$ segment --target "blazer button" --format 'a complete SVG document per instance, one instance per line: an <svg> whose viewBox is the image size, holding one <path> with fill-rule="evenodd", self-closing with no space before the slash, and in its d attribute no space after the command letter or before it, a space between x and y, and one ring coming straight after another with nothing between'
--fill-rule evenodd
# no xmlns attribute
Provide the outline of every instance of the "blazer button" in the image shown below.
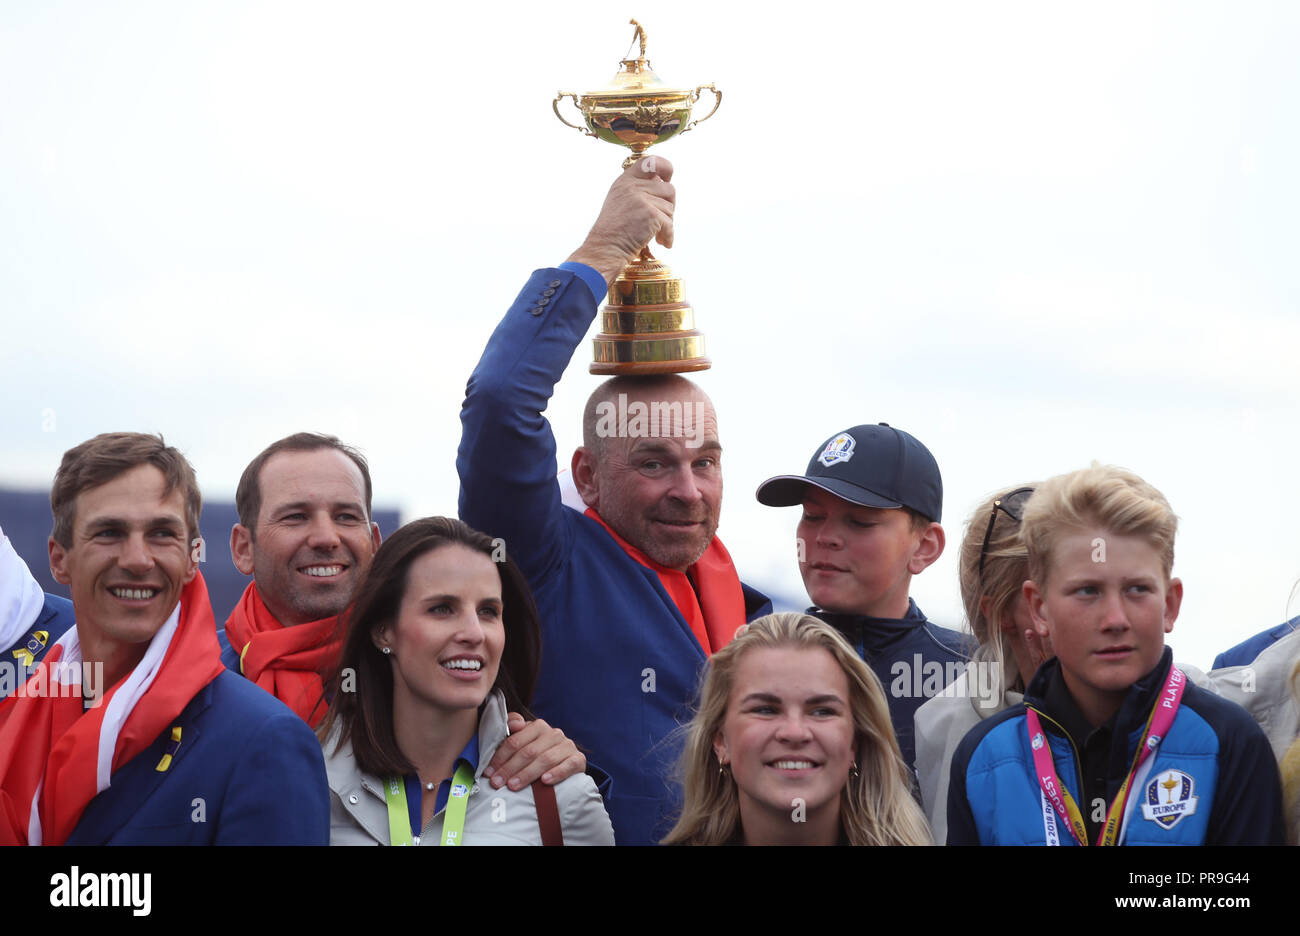
<svg viewBox="0 0 1300 936"><path fill-rule="evenodd" d="M349 796L349 803L355 805L358 801L358 797L354 794Z"/></svg>
<svg viewBox="0 0 1300 936"><path fill-rule="evenodd" d="M550 282L549 286L552 288L557 288L562 285L562 281L557 279Z"/></svg>
<svg viewBox="0 0 1300 936"><path fill-rule="evenodd" d="M549 296L544 295L537 300L538 306L544 306L549 303L550 299Z"/></svg>
<svg viewBox="0 0 1300 936"><path fill-rule="evenodd" d="M544 310L544 306L539 305L530 310L530 313L534 316L540 316Z"/></svg>
<svg viewBox="0 0 1300 936"><path fill-rule="evenodd" d="M543 293L544 296L547 297L553 296L557 290L554 288L547 288Z"/></svg>

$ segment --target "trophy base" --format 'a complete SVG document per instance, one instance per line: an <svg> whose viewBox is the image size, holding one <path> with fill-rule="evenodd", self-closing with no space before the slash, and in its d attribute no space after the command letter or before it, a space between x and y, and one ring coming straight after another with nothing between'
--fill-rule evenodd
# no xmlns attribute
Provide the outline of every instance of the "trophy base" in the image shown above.
<svg viewBox="0 0 1300 936"><path fill-rule="evenodd" d="M593 362L589 365L589 374L601 376L646 376L703 371L711 368L711 361L707 358L699 358L686 361L607 363Z"/></svg>
<svg viewBox="0 0 1300 936"><path fill-rule="evenodd" d="M589 372L594 375L650 375L695 372L711 368L711 360L704 355L704 338L697 332L691 331L667 336L650 336L600 334L593 341L593 361L589 366Z"/></svg>

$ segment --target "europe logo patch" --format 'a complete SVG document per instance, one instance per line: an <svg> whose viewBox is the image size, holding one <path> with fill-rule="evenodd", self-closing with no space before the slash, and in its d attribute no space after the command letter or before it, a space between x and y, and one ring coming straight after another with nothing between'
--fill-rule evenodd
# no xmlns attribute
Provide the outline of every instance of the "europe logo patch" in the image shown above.
<svg viewBox="0 0 1300 936"><path fill-rule="evenodd" d="M1194 779L1183 771L1171 769L1160 773L1147 783L1141 807L1144 818L1157 823L1166 829L1171 829L1185 817L1195 813L1198 797L1194 795Z"/></svg>
<svg viewBox="0 0 1300 936"><path fill-rule="evenodd" d="M13 658L22 660L24 668L29 668L33 665L35 656L45 649L49 635L48 631L38 630L32 632L24 647L12 651Z"/></svg>
<svg viewBox="0 0 1300 936"><path fill-rule="evenodd" d="M454 784L450 790L450 795L453 797L463 797L468 795L469 791L468 787L463 784Z"/></svg>
<svg viewBox="0 0 1300 936"><path fill-rule="evenodd" d="M841 462L846 462L851 459L856 443L854 437L846 433L841 433L829 441L817 459L825 466L830 467Z"/></svg>

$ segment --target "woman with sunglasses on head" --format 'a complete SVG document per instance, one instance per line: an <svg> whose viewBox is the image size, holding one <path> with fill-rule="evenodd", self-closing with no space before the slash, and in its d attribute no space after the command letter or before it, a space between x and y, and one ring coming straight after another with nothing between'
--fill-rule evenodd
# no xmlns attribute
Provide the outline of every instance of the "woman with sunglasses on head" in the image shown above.
<svg viewBox="0 0 1300 936"><path fill-rule="evenodd" d="M959 580L966 617L979 645L964 673L940 694L923 704L915 715L917 769L924 806L936 841L945 841L948 778L952 753L965 734L983 719L1021 701L1024 689L1041 663L1053 654L1034 631L1023 592L1028 573L1027 552L1020 538L1020 521L1034 485L1011 488L981 502L967 522L959 553Z"/></svg>
<svg viewBox="0 0 1300 936"><path fill-rule="evenodd" d="M901 757L881 683L834 628L807 614L785 613L761 617L740 630L734 640L712 656L680 762L684 794L681 817L662 844L831 845L916 845L932 843L923 815L910 793L910 774Z"/></svg>
<svg viewBox="0 0 1300 936"><path fill-rule="evenodd" d="M536 679L540 648L538 616L527 584L514 562L497 553L492 539L455 519L429 518L407 523L382 544L346 618L347 634L331 693L332 701L320 730L331 791L331 844L561 844L614 844L612 827L593 781L585 773L572 776L549 788L538 782L521 790L492 789L481 775L507 734L507 711L525 714Z"/></svg>

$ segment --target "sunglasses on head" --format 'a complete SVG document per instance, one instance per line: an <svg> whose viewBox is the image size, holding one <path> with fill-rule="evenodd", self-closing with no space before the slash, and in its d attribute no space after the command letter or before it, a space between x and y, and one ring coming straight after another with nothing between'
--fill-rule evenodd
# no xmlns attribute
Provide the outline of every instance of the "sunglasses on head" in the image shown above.
<svg viewBox="0 0 1300 936"><path fill-rule="evenodd" d="M1021 521L1025 503L1035 490L1031 487L1023 487L1010 492L994 500L987 527L984 536L978 565L977 574L981 578L998 512L1002 511L1018 525Z"/></svg>

